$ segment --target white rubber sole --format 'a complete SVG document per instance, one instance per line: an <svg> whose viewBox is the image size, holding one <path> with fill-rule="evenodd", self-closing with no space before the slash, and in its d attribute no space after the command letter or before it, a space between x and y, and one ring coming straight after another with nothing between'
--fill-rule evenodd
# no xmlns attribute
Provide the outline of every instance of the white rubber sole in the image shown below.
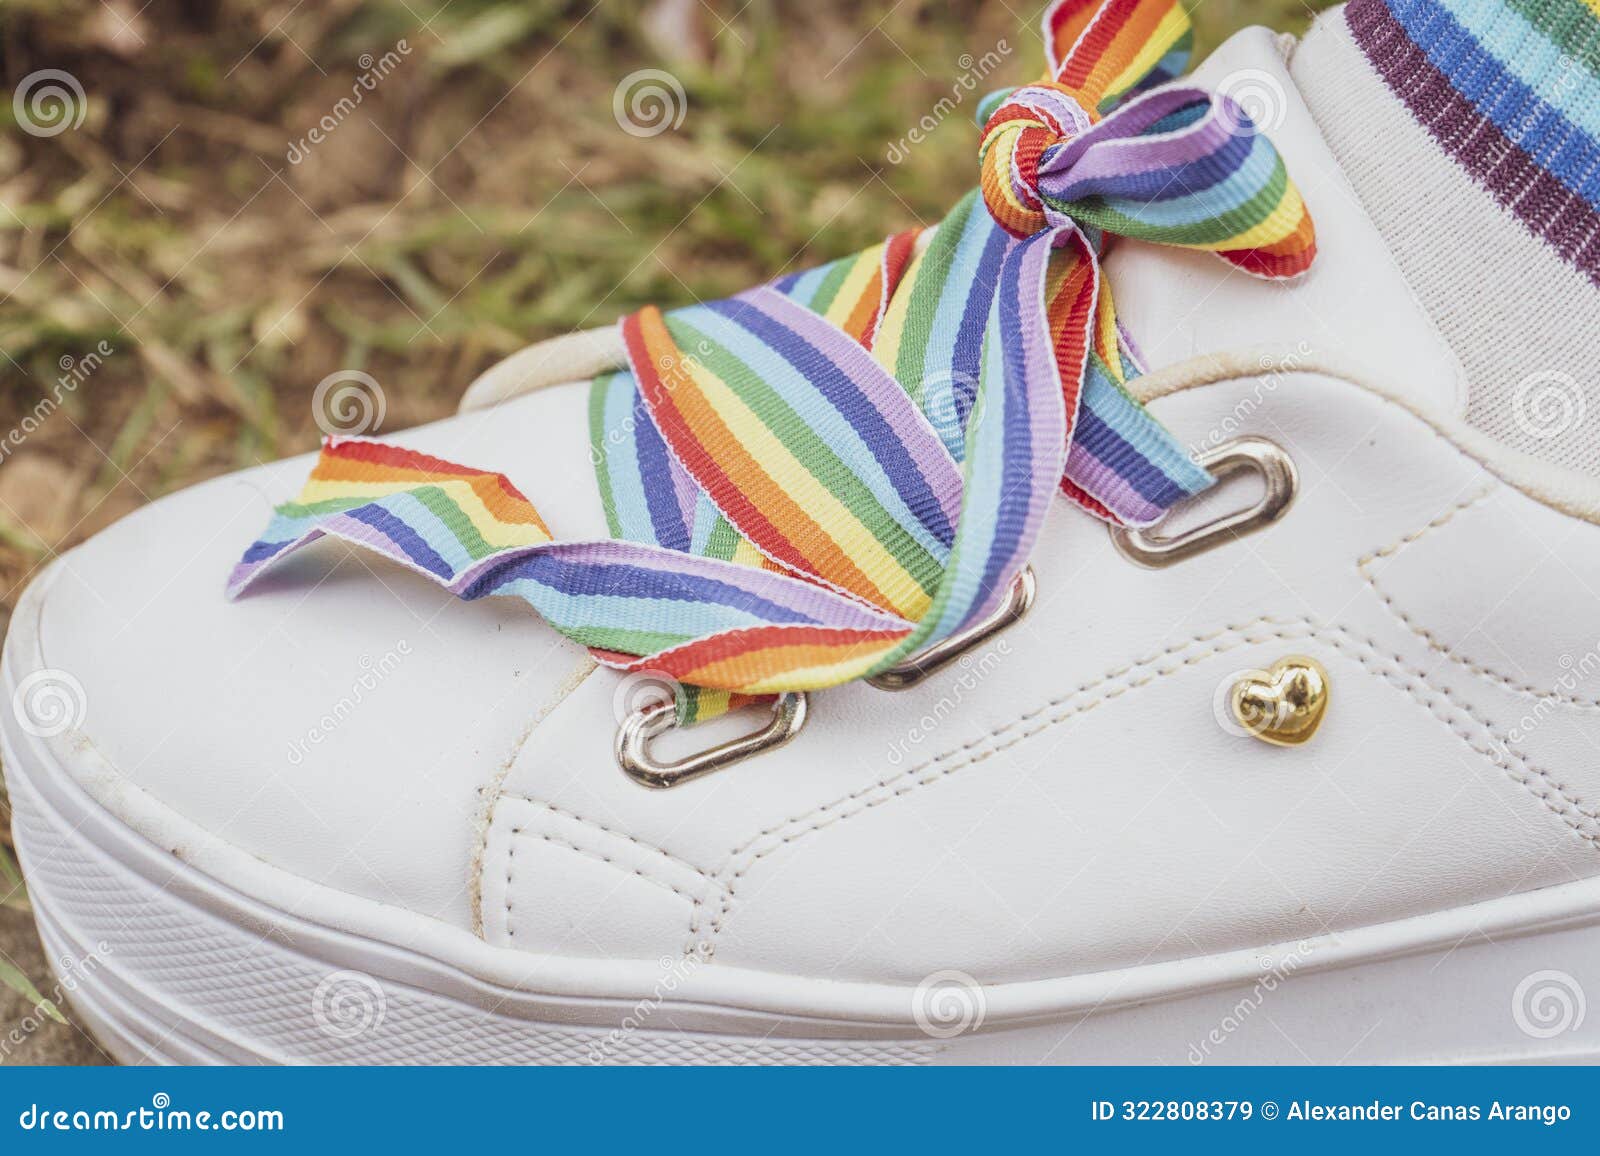
<svg viewBox="0 0 1600 1156"><path fill-rule="evenodd" d="M18 846L45 946L58 971L62 993L108 1051L126 1063L594 1063L839 1063L888 1064L1014 1062L1593 1062L1600 1059L1600 1015L1587 1017L1585 988L1600 992L1600 926L1592 919L1571 918L1519 935L1500 932L1425 952L1319 971L1315 941L1296 953L1264 953L1254 981L1140 1004L1066 1014L1033 1022L997 1022L1004 989L977 989L956 975L921 993L905 991L903 1024L766 1015L684 999L669 964L656 985L632 1000L554 996L487 983L443 962L273 910L202 875L124 826L68 780L40 787L23 750L8 741L4 751ZM741 1030L703 1031L719 1019Z"/></svg>
<svg viewBox="0 0 1600 1156"><path fill-rule="evenodd" d="M1600 1010L1588 1015L1587 994L1600 995L1600 878L1291 944L1045 981L980 987L959 972L939 973L917 988L824 981L686 960L597 960L554 958L490 946L458 929L308 884L232 849L164 808L102 763L84 737L24 734L11 710L0 711L0 738L19 854L61 995L113 1056L127 1063L1171 1063L1600 1062ZM41 665L35 623L46 580L23 597L7 640L0 689L9 703L18 679Z"/></svg>

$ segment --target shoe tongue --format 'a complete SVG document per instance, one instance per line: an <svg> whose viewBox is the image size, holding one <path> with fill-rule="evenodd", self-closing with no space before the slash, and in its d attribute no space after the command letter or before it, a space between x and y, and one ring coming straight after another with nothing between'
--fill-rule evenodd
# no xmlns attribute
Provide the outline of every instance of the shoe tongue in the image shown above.
<svg viewBox="0 0 1600 1156"><path fill-rule="evenodd" d="M1119 313L1151 370L1198 355L1258 348L1276 358L1335 359L1363 371L1424 411L1457 416L1465 409L1465 373L1416 298L1377 229L1367 215L1317 127L1285 64L1293 40L1255 27L1232 36L1191 77L1197 86L1225 92L1246 110L1277 147L1316 224L1318 254L1309 273L1290 283L1269 282L1245 275L1207 253L1118 240L1105 262Z"/></svg>

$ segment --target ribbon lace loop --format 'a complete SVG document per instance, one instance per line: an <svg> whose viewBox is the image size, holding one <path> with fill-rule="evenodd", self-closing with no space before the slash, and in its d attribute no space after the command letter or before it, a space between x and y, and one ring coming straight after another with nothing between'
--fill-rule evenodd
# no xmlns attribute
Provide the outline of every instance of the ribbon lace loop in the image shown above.
<svg viewBox="0 0 1600 1156"><path fill-rule="evenodd" d="M1052 76L1007 94L985 123L979 184L931 234L901 233L862 253L724 300L666 312L649 307L621 322L629 363L591 385L591 435L611 541L558 541L507 479L372 442L330 439L299 501L285 505L233 573L231 594L289 551L328 533L384 553L467 598L516 594L606 664L678 680L682 721L721 712L749 696L827 687L874 674L990 615L1026 562L1057 490L1096 516L1122 525L1147 525L1212 481L1124 388L1141 366L1118 322L1097 254L1112 235L1211 251L1257 276L1290 277L1308 268L1315 251L1312 223L1274 147L1227 97L1163 83L1181 70L1191 36L1183 8L1172 0L1056 0L1043 19Z"/></svg>

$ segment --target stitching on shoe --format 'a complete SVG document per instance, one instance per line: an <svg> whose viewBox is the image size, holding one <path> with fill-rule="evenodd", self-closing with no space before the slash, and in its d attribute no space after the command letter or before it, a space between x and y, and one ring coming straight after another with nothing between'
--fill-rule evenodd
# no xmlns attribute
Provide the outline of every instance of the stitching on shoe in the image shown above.
<svg viewBox="0 0 1600 1156"><path fill-rule="evenodd" d="M474 820L476 836L468 866L468 902L472 931L481 939L485 938L483 914L483 873L488 861L488 845L496 805L503 794L503 784L538 726L591 676L599 666L585 653L584 658L558 687L554 700L537 710L525 729L488 782L477 788L482 802Z"/></svg>
<svg viewBox="0 0 1600 1156"><path fill-rule="evenodd" d="M683 950L695 950L694 938L698 933L699 913L707 904L711 895L720 893L723 885L707 871L657 846L551 803L510 792L502 792L498 798L511 803L533 808L576 822L584 827L630 844L693 876L706 885L699 895L686 889L653 871L627 863L602 851L553 834L533 831L512 819L507 841L506 867L505 924L508 941L514 937L511 913L514 860L517 838L542 841L603 863L623 873L635 876L671 892L691 904L690 941Z"/></svg>
<svg viewBox="0 0 1600 1156"><path fill-rule="evenodd" d="M990 732L908 769L785 822L765 829L735 850L717 877L727 876L719 909L709 922L706 935L709 950L731 914L739 881L761 860L805 836L895 799L1016 745L1101 704L1237 646L1279 639L1321 638L1402 691L1446 725L1469 748L1498 767L1595 850L1600 852L1600 813L1586 808L1545 770L1513 751L1506 741L1477 743L1473 734L1436 708L1443 703L1456 715L1464 715L1491 739L1498 737L1492 724L1449 696L1448 690L1431 691L1424 673L1409 666L1397 655L1385 655L1375 644L1335 624L1321 625L1309 617L1286 619L1265 616L1251 622L1193 636L1151 656L1091 680ZM1101 692L1029 727L1026 723L1097 689ZM736 870L728 871L762 840L787 828L794 828L748 857ZM1201 649L1165 667L1158 663L1198 644ZM865 798L886 789L889 793L876 798Z"/></svg>
<svg viewBox="0 0 1600 1156"><path fill-rule="evenodd" d="M514 840L508 839L506 865L505 917L505 928L508 941L514 937L515 933L511 915L513 905L511 901L512 890L511 888L514 864L515 846ZM480 938L484 937L480 930Z"/></svg>
<svg viewBox="0 0 1600 1156"><path fill-rule="evenodd" d="M1397 606L1392 595L1382 587L1372 569L1372 563L1401 553L1406 547L1448 524L1458 515L1487 501L1497 491L1491 486L1455 505L1425 525L1390 544L1363 557L1356 564L1364 580L1392 616L1436 653L1471 672L1515 694L1584 709L1600 709L1600 699L1574 695L1552 688L1542 689L1527 682L1523 682L1459 653Z"/></svg>
<svg viewBox="0 0 1600 1156"><path fill-rule="evenodd" d="M1140 376L1132 382L1136 399L1145 403L1195 390L1253 380L1274 361L1284 380L1304 378L1349 389L1400 414L1421 426L1425 433L1463 461L1470 462L1517 493L1560 516L1600 526L1600 490L1593 478L1571 469L1514 455L1508 459L1500 445L1462 419L1443 414L1435 407L1395 396L1395 385L1390 379L1324 354L1301 355L1277 343L1226 352L1198 354Z"/></svg>
<svg viewBox="0 0 1600 1156"><path fill-rule="evenodd" d="M542 841L564 848L609 865L622 872L635 876L662 887L693 903L698 902L695 896L660 877L630 866L600 852L547 833L536 833L519 826L512 826L509 836ZM509 912L511 908L509 887L511 878L510 856L508 853L507 887L508 935L509 931ZM507 845L514 846L509 839Z"/></svg>
<svg viewBox="0 0 1600 1156"><path fill-rule="evenodd" d="M717 881L711 873L677 856L654 844L646 842L628 833L614 829L549 802L510 792L502 792L501 798L514 800L537 807L595 829L605 834L631 843L644 850L660 856L669 862L700 877L708 883L716 885Z"/></svg>

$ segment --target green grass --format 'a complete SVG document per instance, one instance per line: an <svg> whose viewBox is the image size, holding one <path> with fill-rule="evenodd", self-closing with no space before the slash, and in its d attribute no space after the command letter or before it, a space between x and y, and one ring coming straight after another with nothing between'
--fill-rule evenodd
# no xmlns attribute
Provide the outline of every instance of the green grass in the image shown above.
<svg viewBox="0 0 1600 1156"><path fill-rule="evenodd" d="M56 1023L63 1025L67 1022L53 1002L41 994L28 975L4 955L0 955L0 985L13 991ZM24 881L7 844L9 836L8 830L5 839L0 839L0 908L27 913L31 913Z"/></svg>
<svg viewBox="0 0 1600 1156"><path fill-rule="evenodd" d="M0 531L0 612L41 564L139 504L205 477L315 445L311 390L333 370L363 369L383 386L390 430L445 415L474 374L533 339L608 322L639 305L717 296L863 246L916 222L931 222L975 180L976 133L967 104L892 164L888 150L953 90L967 54L1000 58L984 88L1034 80L1042 66L1034 5L888 0L814 2L482 0L152 0L10 0L0 11L0 55L9 91L43 68L65 70L83 87L83 123L51 137L21 131L10 98L0 101L0 425ZM687 94L681 125L648 139L625 134L613 116L613 93L622 77L645 67L670 70ZM1312 10L1283 0L1209 0L1194 11L1201 53L1251 21L1299 31ZM390 73L297 164L289 148L353 91L367 55L397 59ZM25 902L10 855L0 842L0 883L11 903ZM18 969L0 967L0 984L26 984Z"/></svg>

